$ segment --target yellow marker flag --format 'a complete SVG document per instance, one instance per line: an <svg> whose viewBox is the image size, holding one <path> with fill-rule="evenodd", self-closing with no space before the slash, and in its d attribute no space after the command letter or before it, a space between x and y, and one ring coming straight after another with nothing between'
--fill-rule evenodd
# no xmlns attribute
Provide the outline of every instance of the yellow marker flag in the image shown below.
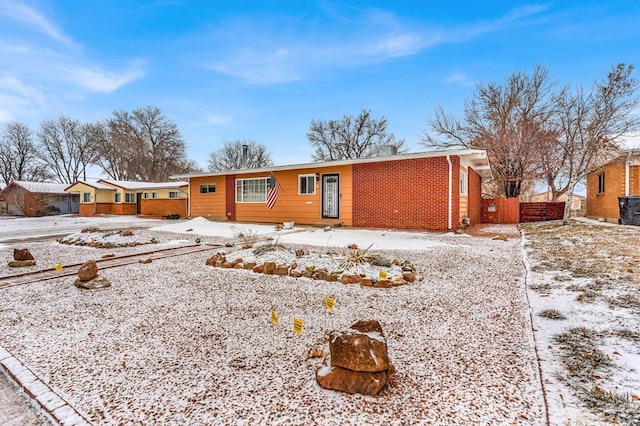
<svg viewBox="0 0 640 426"><path fill-rule="evenodd" d="M382 270L381 271L380 269L379 274L380 279L384 279L383 280L387 279L387 272Z"/></svg>
<svg viewBox="0 0 640 426"><path fill-rule="evenodd" d="M329 297L326 297L325 304L326 308L329 312L333 312L333 309L335 305L335 299L331 297L327 296Z"/></svg>
<svg viewBox="0 0 640 426"><path fill-rule="evenodd" d="M271 310L270 320L273 324L278 325L279 323L279 319L275 310Z"/></svg>
<svg viewBox="0 0 640 426"><path fill-rule="evenodd" d="M59 263L54 266L54 267L56 271L61 272L63 268L62 264L60 263Z"/></svg>
<svg viewBox="0 0 640 426"><path fill-rule="evenodd" d="M301 335L303 330L304 325L304 321L300 319L296 318L294 318L293 321L293 328L295 333Z"/></svg>

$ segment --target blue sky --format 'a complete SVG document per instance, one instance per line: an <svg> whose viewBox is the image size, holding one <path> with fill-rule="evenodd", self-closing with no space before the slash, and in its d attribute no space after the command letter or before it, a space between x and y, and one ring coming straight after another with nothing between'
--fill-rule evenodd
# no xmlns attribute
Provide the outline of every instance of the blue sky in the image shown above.
<svg viewBox="0 0 640 426"><path fill-rule="evenodd" d="M392 133L406 140L412 152L422 150L418 143L427 119L438 105L458 115L477 82L501 81L514 70L530 70L538 63L549 67L552 77L562 83L589 85L606 74L612 64L624 62L640 66L640 1L560 1L545 3L487 2L347 1L171 1L72 0L44 1L1 0L0 5L0 122L21 121L36 129L42 120L63 114L86 121L108 118L113 110L131 110L148 105L157 106L178 125L187 144L189 157L204 166L209 152L221 147L224 141L248 138L267 145L277 165L310 162L312 149L305 136L312 119L331 119L357 113L363 108L371 109L375 117L386 116Z"/></svg>

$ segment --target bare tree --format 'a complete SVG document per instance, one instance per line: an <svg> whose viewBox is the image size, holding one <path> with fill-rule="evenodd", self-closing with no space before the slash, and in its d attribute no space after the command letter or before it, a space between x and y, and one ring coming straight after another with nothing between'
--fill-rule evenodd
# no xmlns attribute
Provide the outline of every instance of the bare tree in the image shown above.
<svg viewBox="0 0 640 426"><path fill-rule="evenodd" d="M640 98L636 92L638 81L632 77L633 66L620 63L612 68L605 79L595 82L590 91L580 87L573 91L568 88L563 89L556 98L558 127L560 131L558 141L558 149L562 154L559 161L559 169L563 170L566 178L566 191L567 197L564 213L563 224L568 224L571 201L575 187L590 171L600 167L614 156L619 143L618 139L621 135L638 129L639 125L638 117L634 116L634 112L640 104Z"/></svg>
<svg viewBox="0 0 640 426"><path fill-rule="evenodd" d="M114 111L112 117L107 120L109 144L114 148L110 158L104 157L102 167L107 166L105 172L132 180L152 181L159 182L167 180L170 175L184 172L185 168L192 168L196 164L186 159L186 145L175 122L163 114L159 108L152 106L136 109L131 113L124 111Z"/></svg>
<svg viewBox="0 0 640 426"><path fill-rule="evenodd" d="M530 184L538 178L539 160L552 145L556 135L552 120L553 106L551 91L555 83L550 81L547 68L536 66L531 76L523 71L516 72L509 76L505 83L478 84L472 98L465 101L463 118L459 119L445 112L440 108L436 110L434 118L428 120L431 131L443 139L436 139L427 130L423 132L423 145L430 147L444 148L459 147L486 149L491 163L498 192L507 197L519 197L524 183Z"/></svg>
<svg viewBox="0 0 640 426"><path fill-rule="evenodd" d="M8 122L4 128L0 140L0 178L8 185L12 180L27 181L44 181L49 180L51 176L43 165L39 164L37 156L37 149L34 141L33 132L28 126L22 123L14 122Z"/></svg>
<svg viewBox="0 0 640 426"><path fill-rule="evenodd" d="M228 170L236 170L242 168L243 147L247 146L247 159L246 168L256 168L265 167L273 165L272 159L267 147L252 140L245 139L229 142L224 142L223 147L209 154L208 166L208 170L214 172Z"/></svg>
<svg viewBox="0 0 640 426"><path fill-rule="evenodd" d="M393 133L387 133L388 120L384 117L376 119L371 116L371 110L362 109L358 116L346 115L341 118L327 121L313 119L306 135L309 142L315 149L312 155L313 161L326 161L372 157L376 155L380 145L392 145L397 147L399 152L406 152L405 140L396 140Z"/></svg>
<svg viewBox="0 0 640 426"><path fill-rule="evenodd" d="M131 181L140 179L139 160L139 150L126 138L120 136L125 132L120 132L117 126L126 124L128 123L116 120L110 120L106 122L99 121L90 125L88 129L92 133L92 137L97 141L96 148L95 164L100 167L102 171L112 179L117 180L127 180Z"/></svg>
<svg viewBox="0 0 640 426"><path fill-rule="evenodd" d="M61 183L73 183L81 178L86 179L86 167L94 161L96 141L92 138L88 126L75 119L63 115L54 120L46 120L42 122L38 134L38 157L40 161L53 174L53 179Z"/></svg>

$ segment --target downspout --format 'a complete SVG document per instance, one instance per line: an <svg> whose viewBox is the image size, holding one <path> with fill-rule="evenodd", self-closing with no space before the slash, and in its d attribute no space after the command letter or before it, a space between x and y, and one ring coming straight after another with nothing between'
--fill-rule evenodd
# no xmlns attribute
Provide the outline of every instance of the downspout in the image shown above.
<svg viewBox="0 0 640 426"><path fill-rule="evenodd" d="M192 178L188 177L188 191L187 210L187 217L191 217L191 189L190 191L191 185L191 179Z"/></svg>
<svg viewBox="0 0 640 426"><path fill-rule="evenodd" d="M630 188L630 162L631 152L629 152L627 156L627 157L625 165L625 196L629 196Z"/></svg>
<svg viewBox="0 0 640 426"><path fill-rule="evenodd" d="M448 171L448 230L452 230L452 163L450 157L450 155L446 155L446 159L448 163L449 170Z"/></svg>

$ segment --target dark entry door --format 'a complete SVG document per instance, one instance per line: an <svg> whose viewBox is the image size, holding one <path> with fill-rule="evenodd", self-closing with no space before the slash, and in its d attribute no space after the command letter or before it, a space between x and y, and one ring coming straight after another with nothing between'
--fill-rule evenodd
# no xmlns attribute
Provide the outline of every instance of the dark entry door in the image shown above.
<svg viewBox="0 0 640 426"><path fill-rule="evenodd" d="M141 207L142 193L137 193L136 196L136 210L137 214L141 214Z"/></svg>
<svg viewBox="0 0 640 426"><path fill-rule="evenodd" d="M339 219L339 174L324 174L322 177L322 218Z"/></svg>

